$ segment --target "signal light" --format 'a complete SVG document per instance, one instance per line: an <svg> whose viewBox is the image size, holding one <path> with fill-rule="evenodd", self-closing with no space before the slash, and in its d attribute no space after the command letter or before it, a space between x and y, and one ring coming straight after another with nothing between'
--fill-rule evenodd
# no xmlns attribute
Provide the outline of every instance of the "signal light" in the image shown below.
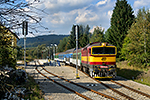
<svg viewBox="0 0 150 100"><path fill-rule="evenodd" d="M27 21L23 21L22 26L22 31L23 35L26 34L24 35L28 35L28 22Z"/></svg>

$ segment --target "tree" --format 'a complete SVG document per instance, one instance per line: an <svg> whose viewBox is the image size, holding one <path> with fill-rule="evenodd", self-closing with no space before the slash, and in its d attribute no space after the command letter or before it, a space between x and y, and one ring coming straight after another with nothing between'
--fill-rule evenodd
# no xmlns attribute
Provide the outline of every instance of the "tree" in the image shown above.
<svg viewBox="0 0 150 100"><path fill-rule="evenodd" d="M67 50L67 46L69 45L69 42L66 41L68 41L68 37L64 37L62 41L61 39L60 42L58 45L58 52L62 52Z"/></svg>
<svg viewBox="0 0 150 100"><path fill-rule="evenodd" d="M122 56L123 58L128 60L130 64L135 66L142 67L146 67L150 65L150 58L149 60L150 56L149 57L150 53L150 13L148 9L147 12L144 8L139 10L137 16L135 24L134 22L133 24L129 30L128 33L127 37L125 39L122 50L121 49Z"/></svg>
<svg viewBox="0 0 150 100"><path fill-rule="evenodd" d="M108 32L107 39L108 42L116 46L118 50L119 53L120 51L121 50L124 39L126 37L128 29L129 29L134 21L134 17L132 9L130 5L126 3L128 2L125 0L117 0L115 8L114 8L111 20L111 26L107 32Z"/></svg>
<svg viewBox="0 0 150 100"><path fill-rule="evenodd" d="M89 29L90 31L90 28L88 24L85 28L84 33L88 35L90 34Z"/></svg>
<svg viewBox="0 0 150 100"><path fill-rule="evenodd" d="M66 37L62 40L60 40L60 42L58 46L58 52L62 52L67 50L70 49L77 47L76 46L76 31L75 26L77 25L73 25L72 27L71 34L67 37ZM90 28L88 24L86 27L82 25L79 25L78 38L78 48L86 46L89 42L89 38L90 32L89 33Z"/></svg>
<svg viewBox="0 0 150 100"><path fill-rule="evenodd" d="M90 39L90 42L104 42L104 29L101 27L96 26L98 27L94 28L94 31Z"/></svg>
<svg viewBox="0 0 150 100"><path fill-rule="evenodd" d="M15 52L13 47L11 47L11 39L6 35L8 31L8 30L5 29L5 27L0 27L0 66L1 64L0 68L2 66L6 66L7 65L11 67L14 67L15 63L16 63Z"/></svg>
<svg viewBox="0 0 150 100"><path fill-rule="evenodd" d="M84 47L89 43L89 39L88 34L84 34L80 37L79 44L80 42L80 47Z"/></svg>
<svg viewBox="0 0 150 100"><path fill-rule="evenodd" d="M40 9L36 8L36 4L39 4L40 2L40 0L33 0L29 1L21 0L0 0L0 23L7 27L8 28L12 31L17 31L17 30L22 28L22 22L24 21L33 22L29 24L29 29L31 29L35 31L36 32L40 31L39 30L39 27L41 27L45 29L49 29L45 27L40 23L40 22L42 18L43 17L39 15L41 15L46 14L43 9ZM19 34L20 33L16 34L19 35Z"/></svg>
<svg viewBox="0 0 150 100"><path fill-rule="evenodd" d="M47 29L47 28L43 26L40 22L42 18L41 13L45 14L44 10L36 8L35 4L40 3L40 0L33 0L26 2L28 1L20 0L0 0L0 25L7 27L7 29L14 32L15 33L17 33L13 31L20 31L21 28L22 30L22 22L25 21L32 22L32 25L30 22L29 26L29 30L31 29L37 32L39 31L39 26L45 29ZM14 52L16 51L14 49L14 47L9 46L5 43L4 42L8 42L10 40L3 38L7 38L5 37L4 36L8 33L3 31L5 30L1 29L0 32L1 33L0 35L2 40L0 45L1 46L1 50L0 55L3 55L4 53L5 55L10 56L8 57L4 57L12 60L8 60L8 62L14 61L15 64L16 62L14 60L16 58L13 58L15 54ZM6 53L6 52L10 54L6 54L5 53ZM3 42L3 39L5 40ZM1 62L4 63L4 61ZM9 64L12 65L14 64ZM19 35L18 33L17 35ZM5 47L7 48L4 48Z"/></svg>
<svg viewBox="0 0 150 100"><path fill-rule="evenodd" d="M90 32L89 33L90 28L88 24L85 28L83 25L79 25L79 48L82 47L86 46L89 42L89 38Z"/></svg>
<svg viewBox="0 0 150 100"><path fill-rule="evenodd" d="M18 46L16 47L17 51L17 60L23 60L24 55L22 54L24 54L23 51L22 47L20 46Z"/></svg>
<svg viewBox="0 0 150 100"><path fill-rule="evenodd" d="M75 29L75 25L73 25L72 28L70 36L68 38L68 42L67 49L71 49L75 47L76 47L76 36Z"/></svg>
<svg viewBox="0 0 150 100"><path fill-rule="evenodd" d="M104 36L105 42L108 42L109 44L110 40L108 40L114 37L111 37L110 30L111 32L111 27L109 27L105 33ZM116 41L111 41L114 42ZM114 38L113 40L115 40Z"/></svg>

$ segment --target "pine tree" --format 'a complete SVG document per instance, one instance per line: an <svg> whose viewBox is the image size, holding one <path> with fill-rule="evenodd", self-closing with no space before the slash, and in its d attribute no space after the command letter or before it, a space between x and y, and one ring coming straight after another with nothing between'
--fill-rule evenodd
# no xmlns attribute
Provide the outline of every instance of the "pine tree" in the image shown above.
<svg viewBox="0 0 150 100"><path fill-rule="evenodd" d="M129 61L131 65L134 65L140 67L145 67L149 65L150 65L150 58L149 60L150 56L149 57L150 53L150 13L148 9L147 11L143 8L144 9L140 9L137 16L135 24L134 22L133 24L128 32L128 34L126 38L125 39L122 50L121 49L122 57L123 57Z"/></svg>
<svg viewBox="0 0 150 100"><path fill-rule="evenodd" d="M104 42L104 29L101 28L103 27L98 27L98 25L95 29L94 27L94 31L90 39L90 42Z"/></svg>
<svg viewBox="0 0 150 100"><path fill-rule="evenodd" d="M80 47L84 47L89 43L89 39L88 35L84 33L80 38L79 42L80 44L79 48Z"/></svg>
<svg viewBox="0 0 150 100"><path fill-rule="evenodd" d="M88 35L90 34L89 29L90 31L90 28L88 24L85 28L84 33Z"/></svg>
<svg viewBox="0 0 150 100"><path fill-rule="evenodd" d="M128 29L129 29L133 22L134 21L134 17L132 9L130 5L126 3L128 2L125 0L117 0L115 8L114 8L111 20L111 27L109 28L107 40L108 42L116 46L117 46L118 51L120 51L121 50L124 39L126 37Z"/></svg>
<svg viewBox="0 0 150 100"><path fill-rule="evenodd" d="M89 37L88 37L90 33L90 31L89 33L90 28L88 24L85 28L83 25L79 25L78 41L78 48L86 46L89 42ZM74 26L73 24L72 29L70 36L68 38L67 49L71 49L76 47L76 37L75 24Z"/></svg>
<svg viewBox="0 0 150 100"><path fill-rule="evenodd" d="M68 41L68 37L64 37L62 41L61 39L60 42L58 46L58 52L63 52L67 50L67 46L69 45L69 42L66 41Z"/></svg>
<svg viewBox="0 0 150 100"><path fill-rule="evenodd" d="M73 24L72 29L70 36L68 38L68 44L67 49L71 49L76 47L76 37L75 28L75 24L74 26Z"/></svg>
<svg viewBox="0 0 150 100"><path fill-rule="evenodd" d="M88 24L85 28L83 25L80 25L79 30L79 48L82 47L86 46L89 42L89 37L90 31L89 33L90 28Z"/></svg>

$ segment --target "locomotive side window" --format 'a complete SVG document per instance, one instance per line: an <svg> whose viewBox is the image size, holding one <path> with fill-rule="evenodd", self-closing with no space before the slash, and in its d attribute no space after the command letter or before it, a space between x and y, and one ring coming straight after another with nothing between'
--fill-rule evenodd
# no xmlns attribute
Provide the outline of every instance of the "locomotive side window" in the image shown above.
<svg viewBox="0 0 150 100"><path fill-rule="evenodd" d="M115 48L113 47L93 47L92 50L92 54L115 54Z"/></svg>
<svg viewBox="0 0 150 100"><path fill-rule="evenodd" d="M91 49L89 49L89 54L91 54Z"/></svg>

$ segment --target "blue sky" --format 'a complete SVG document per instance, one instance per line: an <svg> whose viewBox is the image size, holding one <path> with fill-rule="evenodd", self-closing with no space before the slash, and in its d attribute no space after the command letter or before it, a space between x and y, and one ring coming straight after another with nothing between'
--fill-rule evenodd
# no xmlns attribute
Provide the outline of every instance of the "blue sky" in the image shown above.
<svg viewBox="0 0 150 100"><path fill-rule="evenodd" d="M43 16L42 24L47 27L51 30L54 30L54 32L50 34L54 34L69 35L73 24L78 24L87 25L87 23L90 27L90 31L92 32L95 26L100 26L104 28L106 32L106 30L110 27L110 22L111 16L113 12L114 7L117 0L40 0L43 2L37 5L37 3L35 6L40 9L45 9L45 11L49 14ZM138 10L139 9L144 7L148 9L150 8L150 0L128 0L128 4L130 4L133 9L135 16ZM25 0L28 2L33 1L31 0ZM38 35L39 35L39 33L35 33L33 34ZM48 33L40 33L43 35ZM29 34L28 36L34 36L30 34Z"/></svg>

